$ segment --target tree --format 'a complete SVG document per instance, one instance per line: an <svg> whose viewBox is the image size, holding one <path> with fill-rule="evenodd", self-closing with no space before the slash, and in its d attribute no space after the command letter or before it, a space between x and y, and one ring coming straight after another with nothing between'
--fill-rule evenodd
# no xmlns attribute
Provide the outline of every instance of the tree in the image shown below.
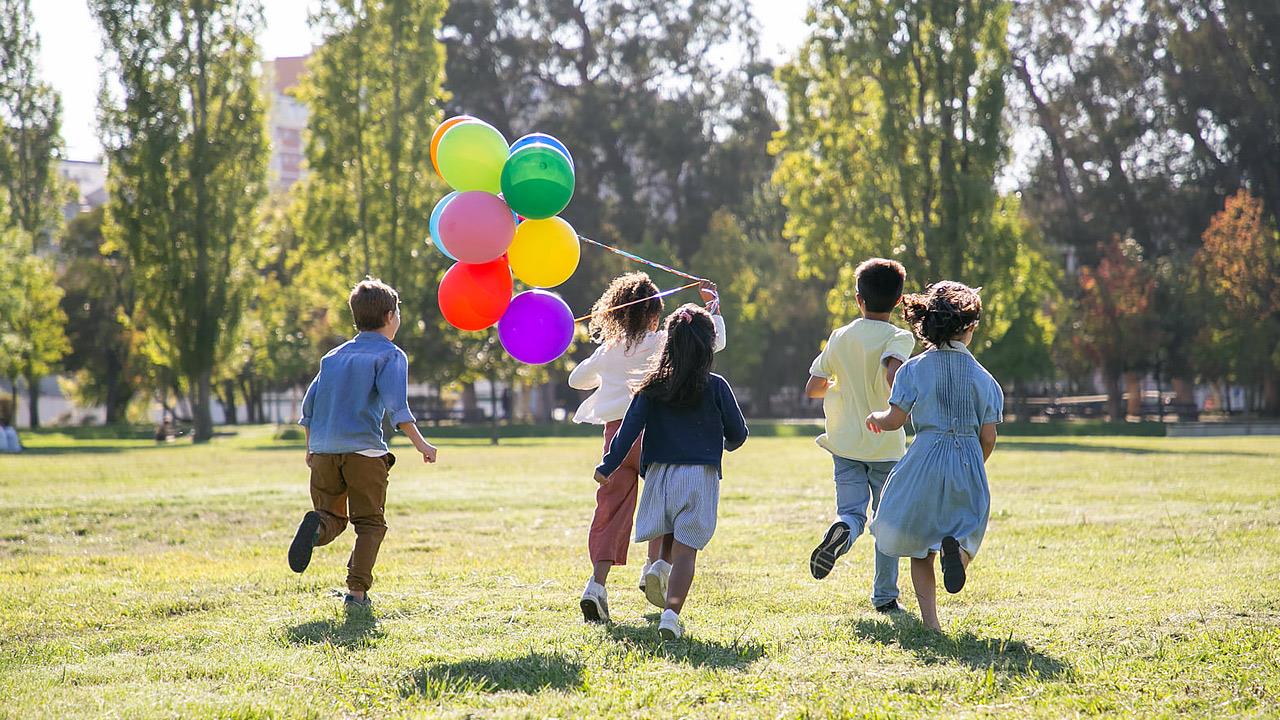
<svg viewBox="0 0 1280 720"><path fill-rule="evenodd" d="M260 80L254 67L259 57L253 31L263 20L257 3L226 0L95 0L90 4L103 30L108 62L116 77L103 87L102 114L111 193L104 229L106 251L122 251L133 269L134 284L152 346L171 350L174 370L186 381L197 443L212 437L210 393L219 350L241 321L252 286L252 235L257 206L264 195L267 151Z"/></svg>
<svg viewBox="0 0 1280 720"><path fill-rule="evenodd" d="M1280 386L1277 375L1280 367L1280 235L1260 201L1244 189L1227 199L1222 210L1214 216L1204 232L1204 245L1198 256L1206 282L1222 303L1225 311L1217 316L1217 323L1239 350L1233 354L1231 363L1243 380L1260 383L1262 390L1262 411L1271 417L1280 414Z"/></svg>
<svg viewBox="0 0 1280 720"><path fill-rule="evenodd" d="M805 274L823 279L832 287L827 303L839 322L855 314L853 267L872 254L898 258L908 266L908 288L919 288L936 279L952 278L983 286L987 311L975 350L982 353L1008 331L1018 303L1042 304L1053 291L1052 283L1037 275L1038 284L1019 288L1019 270L1041 265L1039 249L1020 236L1021 225L1000 218L1020 211L999 199L994 178L1004 158L1005 134L1002 121L1009 56L1005 38L1008 3L994 0L967 3L852 0L833 0L816 4L809 17L813 32L794 61L778 73L788 101L785 126L772 148L780 157L774 177L790 215L785 228Z"/></svg>
<svg viewBox="0 0 1280 720"><path fill-rule="evenodd" d="M60 267L58 282L64 293L61 305L69 320L66 328L71 350L64 364L66 370L74 374L74 394L83 405L104 405L107 424L124 422L130 402L143 386L144 378L143 360L137 351L139 331L131 318L134 302L132 275L119 251L102 253L104 209L100 207L71 219L59 240Z"/></svg>
<svg viewBox="0 0 1280 720"><path fill-rule="evenodd" d="M425 358L442 337L434 289L447 264L440 254L424 246L430 213L444 186L435 179L430 160L430 139L438 121L444 54L436 35L445 6L443 0L335 0L324 3L312 21L324 34L324 42L313 55L297 93L309 106L307 153L309 173L302 191L301 231L319 254L331 253L341 261L336 268L346 290L364 275L375 275L400 290L406 316L400 341L412 357ZM429 375L438 371L436 363L422 366Z"/></svg>
<svg viewBox="0 0 1280 720"><path fill-rule="evenodd" d="M0 181L7 190L10 222L21 228L29 237L33 253L48 246L61 220L60 209L62 188L56 173L55 161L61 148L59 130L61 109L59 97L50 85L39 80L36 60L39 50L39 38L34 29L29 0L0 0L0 123L4 126L0 138Z"/></svg>
<svg viewBox="0 0 1280 720"><path fill-rule="evenodd" d="M1107 413L1111 420L1122 420L1126 416L1122 405L1123 381L1125 373L1145 367L1150 349L1159 343L1158 329L1151 317L1151 304L1156 283L1144 263L1141 247L1132 239L1122 241L1117 238L1100 250L1101 257L1096 266L1081 268L1079 280L1081 294L1077 315L1072 325L1074 332L1073 339L1080 351L1093 361L1102 374L1107 394Z"/></svg>
<svg viewBox="0 0 1280 720"><path fill-rule="evenodd" d="M18 377L26 378L29 391L29 420L32 427L39 427L38 383L40 378L48 374L69 349L63 329L68 319L59 304L63 291L56 285L52 260L31 253L27 235L20 228L8 223L7 208L0 208L0 282L5 298L0 301L0 371L15 384Z"/></svg>

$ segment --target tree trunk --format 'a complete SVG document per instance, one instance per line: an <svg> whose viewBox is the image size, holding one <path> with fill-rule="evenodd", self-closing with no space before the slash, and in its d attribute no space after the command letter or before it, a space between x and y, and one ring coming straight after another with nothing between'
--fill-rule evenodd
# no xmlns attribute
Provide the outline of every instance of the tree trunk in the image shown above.
<svg viewBox="0 0 1280 720"><path fill-rule="evenodd" d="M491 445L499 445L498 416L498 399L496 385L496 380L491 374L488 379L489 383L490 396L490 420L491 436L490 434Z"/></svg>
<svg viewBox="0 0 1280 720"><path fill-rule="evenodd" d="M207 370L201 372L198 377L193 379L190 401L191 406L193 429L193 442L200 443L207 442L212 438L213 428L210 397L211 393L211 371Z"/></svg>
<svg viewBox="0 0 1280 720"><path fill-rule="evenodd" d="M1266 369L1262 379L1262 414L1268 417L1275 417L1280 416L1280 384L1278 384L1275 371L1271 369Z"/></svg>
<svg viewBox="0 0 1280 720"><path fill-rule="evenodd" d="M1114 422L1123 421L1122 382L1121 372L1107 372L1105 378L1107 397L1107 419Z"/></svg>
<svg viewBox="0 0 1280 720"><path fill-rule="evenodd" d="M1135 417L1141 421L1143 413L1143 403L1141 375L1136 372L1131 371L1124 374L1124 380L1127 397L1126 419L1129 417Z"/></svg>
<svg viewBox="0 0 1280 720"><path fill-rule="evenodd" d="M224 416L224 423L231 425L238 425L238 413L235 402L236 398L235 388L235 384L233 380L227 380L222 383L223 390L223 394L219 396L219 402L223 406Z"/></svg>
<svg viewBox="0 0 1280 720"><path fill-rule="evenodd" d="M27 376L27 380L29 393L29 420L30 428L35 429L40 427L39 404L39 378Z"/></svg>
<svg viewBox="0 0 1280 720"><path fill-rule="evenodd" d="M462 397L463 409L463 418L464 422L470 422L476 420L480 414L476 390L474 383L468 382L463 385Z"/></svg>

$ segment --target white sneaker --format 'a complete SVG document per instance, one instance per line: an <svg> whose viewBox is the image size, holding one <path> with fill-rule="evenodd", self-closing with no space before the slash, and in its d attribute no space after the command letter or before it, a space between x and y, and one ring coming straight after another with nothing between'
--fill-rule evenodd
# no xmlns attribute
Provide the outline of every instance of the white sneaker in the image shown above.
<svg viewBox="0 0 1280 720"><path fill-rule="evenodd" d="M650 565L643 578L644 582L644 590L646 597L651 604L660 608L665 608L671 565L665 561L660 559L655 561Z"/></svg>
<svg viewBox="0 0 1280 720"><path fill-rule="evenodd" d="M661 639L665 641L670 641L677 640L683 637L684 633L684 629L677 613L667 608L661 615L658 631Z"/></svg>
<svg viewBox="0 0 1280 720"><path fill-rule="evenodd" d="M580 602L581 608L585 622L606 623L610 620L608 611L607 594L605 587L597 583L593 579L588 581Z"/></svg>
<svg viewBox="0 0 1280 720"><path fill-rule="evenodd" d="M651 562L646 561L643 566L639 577L638 586L641 592L644 592L646 588L646 577L651 567Z"/></svg>

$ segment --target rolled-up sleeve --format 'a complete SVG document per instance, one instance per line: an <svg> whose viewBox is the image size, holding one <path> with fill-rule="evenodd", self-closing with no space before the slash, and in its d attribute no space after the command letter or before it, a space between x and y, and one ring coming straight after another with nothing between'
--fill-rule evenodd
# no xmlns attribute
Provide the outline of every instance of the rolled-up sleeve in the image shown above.
<svg viewBox="0 0 1280 720"><path fill-rule="evenodd" d="M398 349L391 354L376 375L375 386L387 412L391 417L391 424L396 427L404 423L414 423L415 419L408 406L407 391L407 358L403 352Z"/></svg>
<svg viewBox="0 0 1280 720"><path fill-rule="evenodd" d="M311 421L317 387L320 377L319 372L309 386L304 396L301 406L300 417L297 424L310 427Z"/></svg>
<svg viewBox="0 0 1280 720"><path fill-rule="evenodd" d="M568 383L571 388L578 390L593 390L599 387L601 383L600 367L603 361L604 355L607 351L605 346L601 346L590 356L578 364L571 372L568 379Z"/></svg>
<svg viewBox="0 0 1280 720"><path fill-rule="evenodd" d="M712 316L713 324L715 332L715 338L713 342L713 352L717 353L724 350L727 344L725 322L723 316L717 313Z"/></svg>

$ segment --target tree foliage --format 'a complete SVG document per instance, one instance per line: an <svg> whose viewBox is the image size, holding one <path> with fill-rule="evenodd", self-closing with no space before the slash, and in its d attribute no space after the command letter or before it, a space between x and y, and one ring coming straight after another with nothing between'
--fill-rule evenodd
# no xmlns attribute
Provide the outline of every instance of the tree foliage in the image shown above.
<svg viewBox="0 0 1280 720"><path fill-rule="evenodd" d="M220 351L236 332L253 286L251 241L257 206L265 191L266 143L255 31L262 19L257 3L226 0L93 0L91 5L103 31L113 82L103 86L102 117L109 168L109 202L104 230L107 251L122 251L131 265L137 301L143 311L150 343L166 350L178 375L186 381L194 416L194 440L211 438L210 387Z"/></svg>

